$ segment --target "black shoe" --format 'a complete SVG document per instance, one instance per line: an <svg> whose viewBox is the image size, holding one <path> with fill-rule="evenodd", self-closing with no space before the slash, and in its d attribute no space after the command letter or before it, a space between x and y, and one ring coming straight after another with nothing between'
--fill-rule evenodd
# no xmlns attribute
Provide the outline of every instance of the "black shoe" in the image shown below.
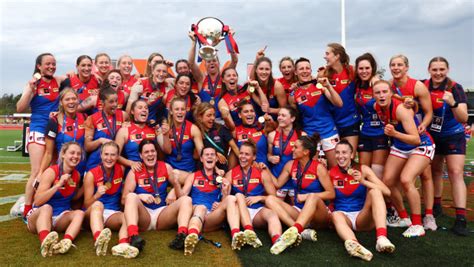
<svg viewBox="0 0 474 267"><path fill-rule="evenodd" d="M170 242L169 247L176 250L182 250L184 247L184 243L186 236L186 234L182 233L180 233L176 235L175 239Z"/></svg>
<svg viewBox="0 0 474 267"><path fill-rule="evenodd" d="M433 215L435 218L439 218L438 217L443 215L443 210L441 205L434 205L433 208Z"/></svg>
<svg viewBox="0 0 474 267"><path fill-rule="evenodd" d="M144 239L137 235L135 235L130 238L130 245L135 247L140 251L142 251L144 246L145 246L146 242Z"/></svg>
<svg viewBox="0 0 474 267"><path fill-rule="evenodd" d="M467 236L468 234L467 223L465 218L457 218L455 221L454 225L451 230L456 234L462 236Z"/></svg>

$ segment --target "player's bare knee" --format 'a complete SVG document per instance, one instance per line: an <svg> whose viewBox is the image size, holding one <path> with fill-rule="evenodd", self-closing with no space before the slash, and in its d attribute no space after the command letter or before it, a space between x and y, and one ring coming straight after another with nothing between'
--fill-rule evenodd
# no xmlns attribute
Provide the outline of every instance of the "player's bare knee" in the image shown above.
<svg viewBox="0 0 474 267"><path fill-rule="evenodd" d="M92 205L91 207L91 211L98 212L103 212L104 208L104 207L103 203L99 201L95 201Z"/></svg>

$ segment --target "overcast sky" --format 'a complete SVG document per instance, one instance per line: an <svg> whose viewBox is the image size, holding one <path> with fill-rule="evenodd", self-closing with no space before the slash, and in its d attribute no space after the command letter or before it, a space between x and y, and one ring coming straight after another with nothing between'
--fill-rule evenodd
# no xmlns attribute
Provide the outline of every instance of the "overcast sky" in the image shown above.
<svg viewBox="0 0 474 267"><path fill-rule="evenodd" d="M136 58L146 58L154 51L162 53L166 58L174 61L180 58L187 58L190 42L187 33L191 24L206 16L218 17L237 32L235 37L240 49L239 70L241 82L246 78L246 63L253 62L256 50L268 44L267 54L274 62L273 74L277 77L281 76L277 66L280 58L287 55L296 58L301 56L308 57L312 62L314 71L324 63L323 56L327 43L340 41L340 0L310 1L177 1L87 1L75 0L50 1L0 0L0 62L0 94L9 93L18 94L32 74L36 55L45 52L54 53L58 64L57 75L74 69L76 58L84 53L93 57L100 52L107 52L113 59L127 53ZM356 57L365 52L373 52L380 66L388 70L388 61L391 56L401 53L407 55L410 61L410 75L415 78L427 78L427 62L434 56L442 55L448 59L451 69L450 76L467 88L474 88L474 0L420 0L376 1L346 0L346 48L353 64ZM221 61L229 59L223 42L219 45ZM385 77L391 76L388 71Z"/></svg>

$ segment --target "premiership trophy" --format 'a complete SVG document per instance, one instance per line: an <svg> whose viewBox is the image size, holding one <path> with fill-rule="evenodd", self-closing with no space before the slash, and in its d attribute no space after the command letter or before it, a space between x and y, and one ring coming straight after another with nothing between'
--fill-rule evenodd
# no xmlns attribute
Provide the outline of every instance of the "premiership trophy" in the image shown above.
<svg viewBox="0 0 474 267"><path fill-rule="evenodd" d="M206 17L198 21L198 23L191 26L191 30L194 32L198 42L200 46L199 53L200 58L207 60L211 60L217 58L217 50L215 47L219 44L221 40L225 40L228 53L234 52L239 53L237 45L230 32L230 28L226 25L220 20L216 18L212 17Z"/></svg>

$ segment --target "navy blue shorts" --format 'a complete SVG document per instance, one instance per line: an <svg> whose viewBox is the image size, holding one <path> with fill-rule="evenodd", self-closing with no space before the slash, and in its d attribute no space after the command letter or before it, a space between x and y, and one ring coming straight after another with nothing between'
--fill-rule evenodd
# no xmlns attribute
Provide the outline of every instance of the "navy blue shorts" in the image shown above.
<svg viewBox="0 0 474 267"><path fill-rule="evenodd" d="M464 133L460 133L462 134L458 134L451 136L440 138L436 138L432 137L436 145L435 151L435 155L453 155L458 154L465 155L466 153L466 141Z"/></svg>
<svg viewBox="0 0 474 267"><path fill-rule="evenodd" d="M342 138L350 136L359 136L360 132L360 122L358 122L350 126L341 128L338 128L339 137L342 139Z"/></svg>
<svg viewBox="0 0 474 267"><path fill-rule="evenodd" d="M366 136L362 134L358 136L360 137L359 138L357 150L359 152L371 152L377 150L388 150L390 147L389 143L389 139L386 135L376 136Z"/></svg>

